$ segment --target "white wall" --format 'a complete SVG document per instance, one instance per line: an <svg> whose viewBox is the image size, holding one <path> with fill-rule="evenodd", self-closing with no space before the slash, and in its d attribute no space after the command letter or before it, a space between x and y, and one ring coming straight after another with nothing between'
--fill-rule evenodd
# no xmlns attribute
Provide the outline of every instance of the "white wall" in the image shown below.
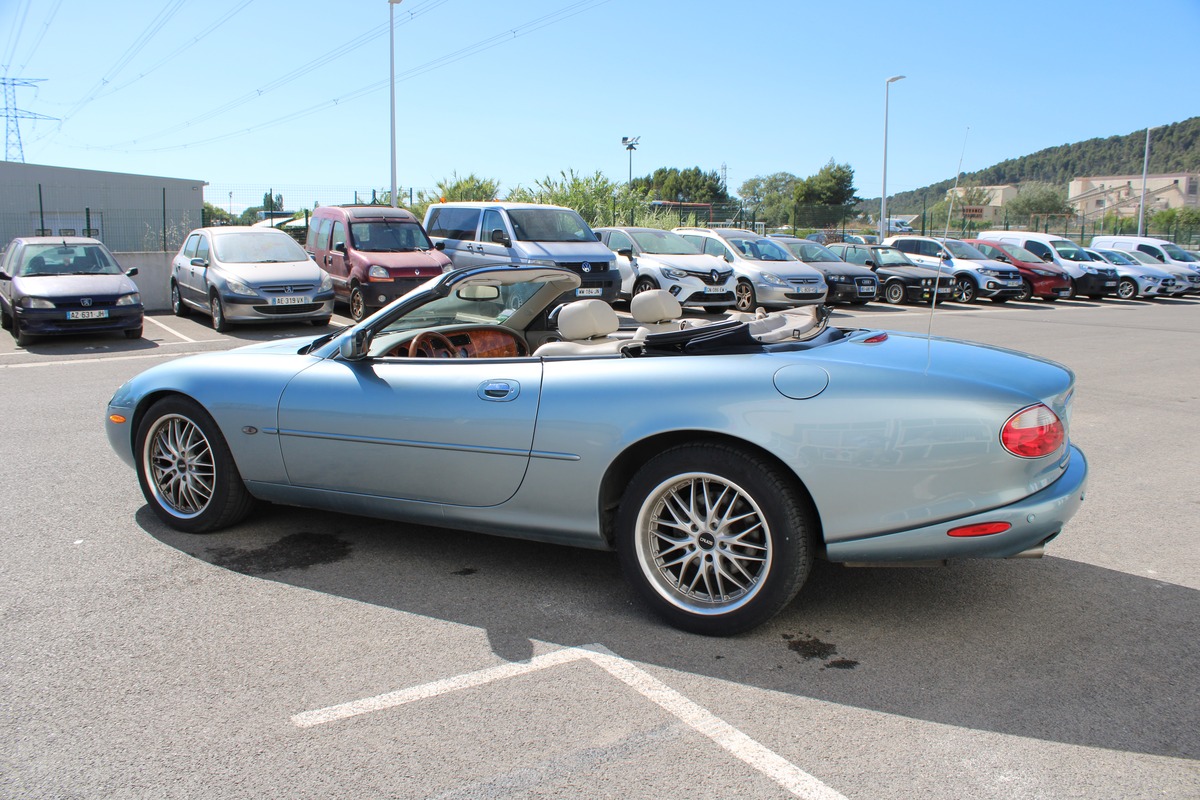
<svg viewBox="0 0 1200 800"><path fill-rule="evenodd" d="M138 274L132 280L138 286L146 312L170 310L169 292L171 265L175 253L151 252L116 252L115 256L122 269L138 268Z"/></svg>

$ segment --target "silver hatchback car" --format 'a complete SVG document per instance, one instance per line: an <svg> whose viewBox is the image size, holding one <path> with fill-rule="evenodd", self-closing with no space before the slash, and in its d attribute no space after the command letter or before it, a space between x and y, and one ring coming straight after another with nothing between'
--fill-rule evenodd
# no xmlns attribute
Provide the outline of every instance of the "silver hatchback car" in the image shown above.
<svg viewBox="0 0 1200 800"><path fill-rule="evenodd" d="M223 331L232 323L309 321L318 326L328 325L333 312L334 292L331 277L314 262L299 244L285 233L271 228L228 226L196 229L190 233L173 261L170 288L172 310L178 316L186 315L189 307L209 314L214 330Z"/></svg>

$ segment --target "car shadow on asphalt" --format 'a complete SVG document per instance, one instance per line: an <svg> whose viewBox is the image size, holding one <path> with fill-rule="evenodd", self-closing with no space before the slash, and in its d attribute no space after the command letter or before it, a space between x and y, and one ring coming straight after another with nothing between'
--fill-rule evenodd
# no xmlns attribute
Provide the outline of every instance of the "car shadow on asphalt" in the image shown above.
<svg viewBox="0 0 1200 800"><path fill-rule="evenodd" d="M495 655L512 662L531 658L535 641L571 646L599 643L626 659L778 692L943 724L1068 744L1191 759L1200 758L1200 713L1195 685L1200 591L1050 556L1040 560L960 562L947 568L855 569L819 562L798 598L774 620L749 633L725 639L696 636L667 627L640 604L622 578L615 554L307 510L265 506L235 529L204 536L189 536L164 527L145 505L136 513L139 525L157 540L219 569L484 630Z"/></svg>

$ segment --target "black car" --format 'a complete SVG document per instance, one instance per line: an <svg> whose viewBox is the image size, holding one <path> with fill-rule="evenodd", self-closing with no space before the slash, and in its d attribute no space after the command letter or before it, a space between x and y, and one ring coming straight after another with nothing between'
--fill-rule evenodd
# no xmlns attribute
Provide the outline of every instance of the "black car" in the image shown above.
<svg viewBox="0 0 1200 800"><path fill-rule="evenodd" d="M877 299L878 294L878 279L872 271L857 265L848 263L827 246L810 239L771 234L771 237L784 246L798 259L821 272L825 277L828 288L826 304L831 305L842 302L858 305Z"/></svg>
<svg viewBox="0 0 1200 800"><path fill-rule="evenodd" d="M874 271L880 284L880 296L890 304L928 302L936 295L941 301L952 300L953 286L953 275L940 274L933 269L915 264L901 251L893 247L880 245L840 243L828 246L831 251L847 262L865 267Z"/></svg>
<svg viewBox="0 0 1200 800"><path fill-rule="evenodd" d="M115 258L99 240L80 237L29 237L14 239L7 248L0 266L0 325L10 330L18 346L25 346L33 336L118 331L131 339L141 338L145 310L137 287L130 279L138 270L122 271Z"/></svg>

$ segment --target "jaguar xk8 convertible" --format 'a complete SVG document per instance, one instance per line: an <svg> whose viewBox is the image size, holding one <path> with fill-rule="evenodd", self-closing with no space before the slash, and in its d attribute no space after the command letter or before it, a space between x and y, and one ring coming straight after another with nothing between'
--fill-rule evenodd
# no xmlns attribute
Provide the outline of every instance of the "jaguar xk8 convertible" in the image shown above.
<svg viewBox="0 0 1200 800"><path fill-rule="evenodd" d="M480 267L440 275L357 324L333 333L193 356L152 367L118 389L108 405L106 429L111 446L135 471L147 502L160 519L178 530L201 534L237 524L258 500L615 551L627 577L648 606L677 627L704 634L731 635L763 623L790 603L805 582L814 558L860 564L1038 556L1082 503L1088 465L1067 437L1075 376L1058 364L998 348L892 332L834 328L818 310L737 316L711 323L679 319L679 303L665 291L643 293L632 311L640 327L621 330L612 308L595 298L556 306L554 301L579 284L575 273L553 267Z"/></svg>

